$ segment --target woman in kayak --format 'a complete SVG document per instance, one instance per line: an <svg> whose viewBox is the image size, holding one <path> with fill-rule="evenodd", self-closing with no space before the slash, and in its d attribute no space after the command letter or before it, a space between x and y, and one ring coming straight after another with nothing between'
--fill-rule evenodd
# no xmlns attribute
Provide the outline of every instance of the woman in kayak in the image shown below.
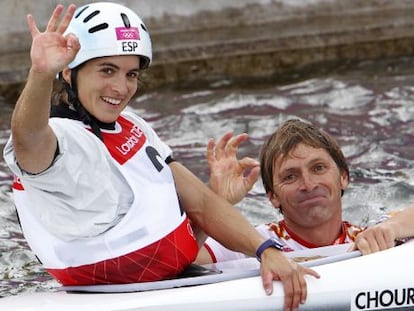
<svg viewBox="0 0 414 311"><path fill-rule="evenodd" d="M144 282L171 278L182 272L195 258L204 234L193 234L200 229L230 248L261 259L262 284L269 295L272 291L272 280L281 280L285 291L285 309L297 308L306 298L306 273L318 277L317 273L288 260L273 242L263 238L236 209L214 193L181 164L174 160L171 149L161 140L146 121L125 109L137 90L141 70L150 66L152 59L151 43L147 28L135 13L122 5L106 2L83 5L75 11L75 5L70 5L65 14L63 6L57 5L44 32L40 32L33 17L29 14L27 19L32 38L31 65L26 84L17 102L11 121L12 136L4 150L5 160L16 176L13 188L15 201L25 238L48 272L64 285L81 285ZM57 102L51 106L53 85L57 76L64 90L56 96Z"/></svg>

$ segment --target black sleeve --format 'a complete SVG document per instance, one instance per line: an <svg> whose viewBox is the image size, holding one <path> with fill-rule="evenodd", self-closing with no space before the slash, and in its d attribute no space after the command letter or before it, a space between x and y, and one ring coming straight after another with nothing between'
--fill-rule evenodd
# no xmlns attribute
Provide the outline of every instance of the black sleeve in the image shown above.
<svg viewBox="0 0 414 311"><path fill-rule="evenodd" d="M176 161L175 159L174 159L170 156L169 156L165 159L165 163L168 164L169 164Z"/></svg>

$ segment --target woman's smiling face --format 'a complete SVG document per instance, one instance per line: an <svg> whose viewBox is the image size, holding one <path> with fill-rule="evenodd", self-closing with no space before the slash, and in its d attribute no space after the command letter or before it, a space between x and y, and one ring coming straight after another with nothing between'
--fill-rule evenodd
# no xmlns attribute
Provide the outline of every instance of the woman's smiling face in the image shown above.
<svg viewBox="0 0 414 311"><path fill-rule="evenodd" d="M79 100L87 111L97 119L102 122L109 123L115 121L137 91L138 86L140 59L134 55L129 56L112 56L93 59L81 66L77 74L77 87ZM69 76L64 79L70 82L70 69L63 73Z"/></svg>

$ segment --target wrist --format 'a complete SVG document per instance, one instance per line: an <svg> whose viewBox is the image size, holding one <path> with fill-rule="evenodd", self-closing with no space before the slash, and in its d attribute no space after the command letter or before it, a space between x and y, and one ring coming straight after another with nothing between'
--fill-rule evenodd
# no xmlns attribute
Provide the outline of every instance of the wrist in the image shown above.
<svg viewBox="0 0 414 311"><path fill-rule="evenodd" d="M275 238L270 238L265 241L257 248L256 253L256 258L260 263L261 261L261 257L264 251L269 248L274 248L280 251L283 251L284 246Z"/></svg>
<svg viewBox="0 0 414 311"><path fill-rule="evenodd" d="M45 80L49 80L53 81L56 78L57 74L42 70L33 66L32 66L29 71L29 75L34 77L37 79Z"/></svg>

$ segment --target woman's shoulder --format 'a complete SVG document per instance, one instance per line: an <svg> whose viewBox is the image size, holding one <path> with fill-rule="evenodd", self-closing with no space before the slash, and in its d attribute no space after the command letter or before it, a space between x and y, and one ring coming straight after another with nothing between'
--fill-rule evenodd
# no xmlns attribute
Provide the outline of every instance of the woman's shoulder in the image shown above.
<svg viewBox="0 0 414 311"><path fill-rule="evenodd" d="M54 129L59 129L63 131L63 130L68 129L74 130L75 129L85 129L86 126L80 121L67 118L55 117L53 117L49 119L49 125Z"/></svg>

